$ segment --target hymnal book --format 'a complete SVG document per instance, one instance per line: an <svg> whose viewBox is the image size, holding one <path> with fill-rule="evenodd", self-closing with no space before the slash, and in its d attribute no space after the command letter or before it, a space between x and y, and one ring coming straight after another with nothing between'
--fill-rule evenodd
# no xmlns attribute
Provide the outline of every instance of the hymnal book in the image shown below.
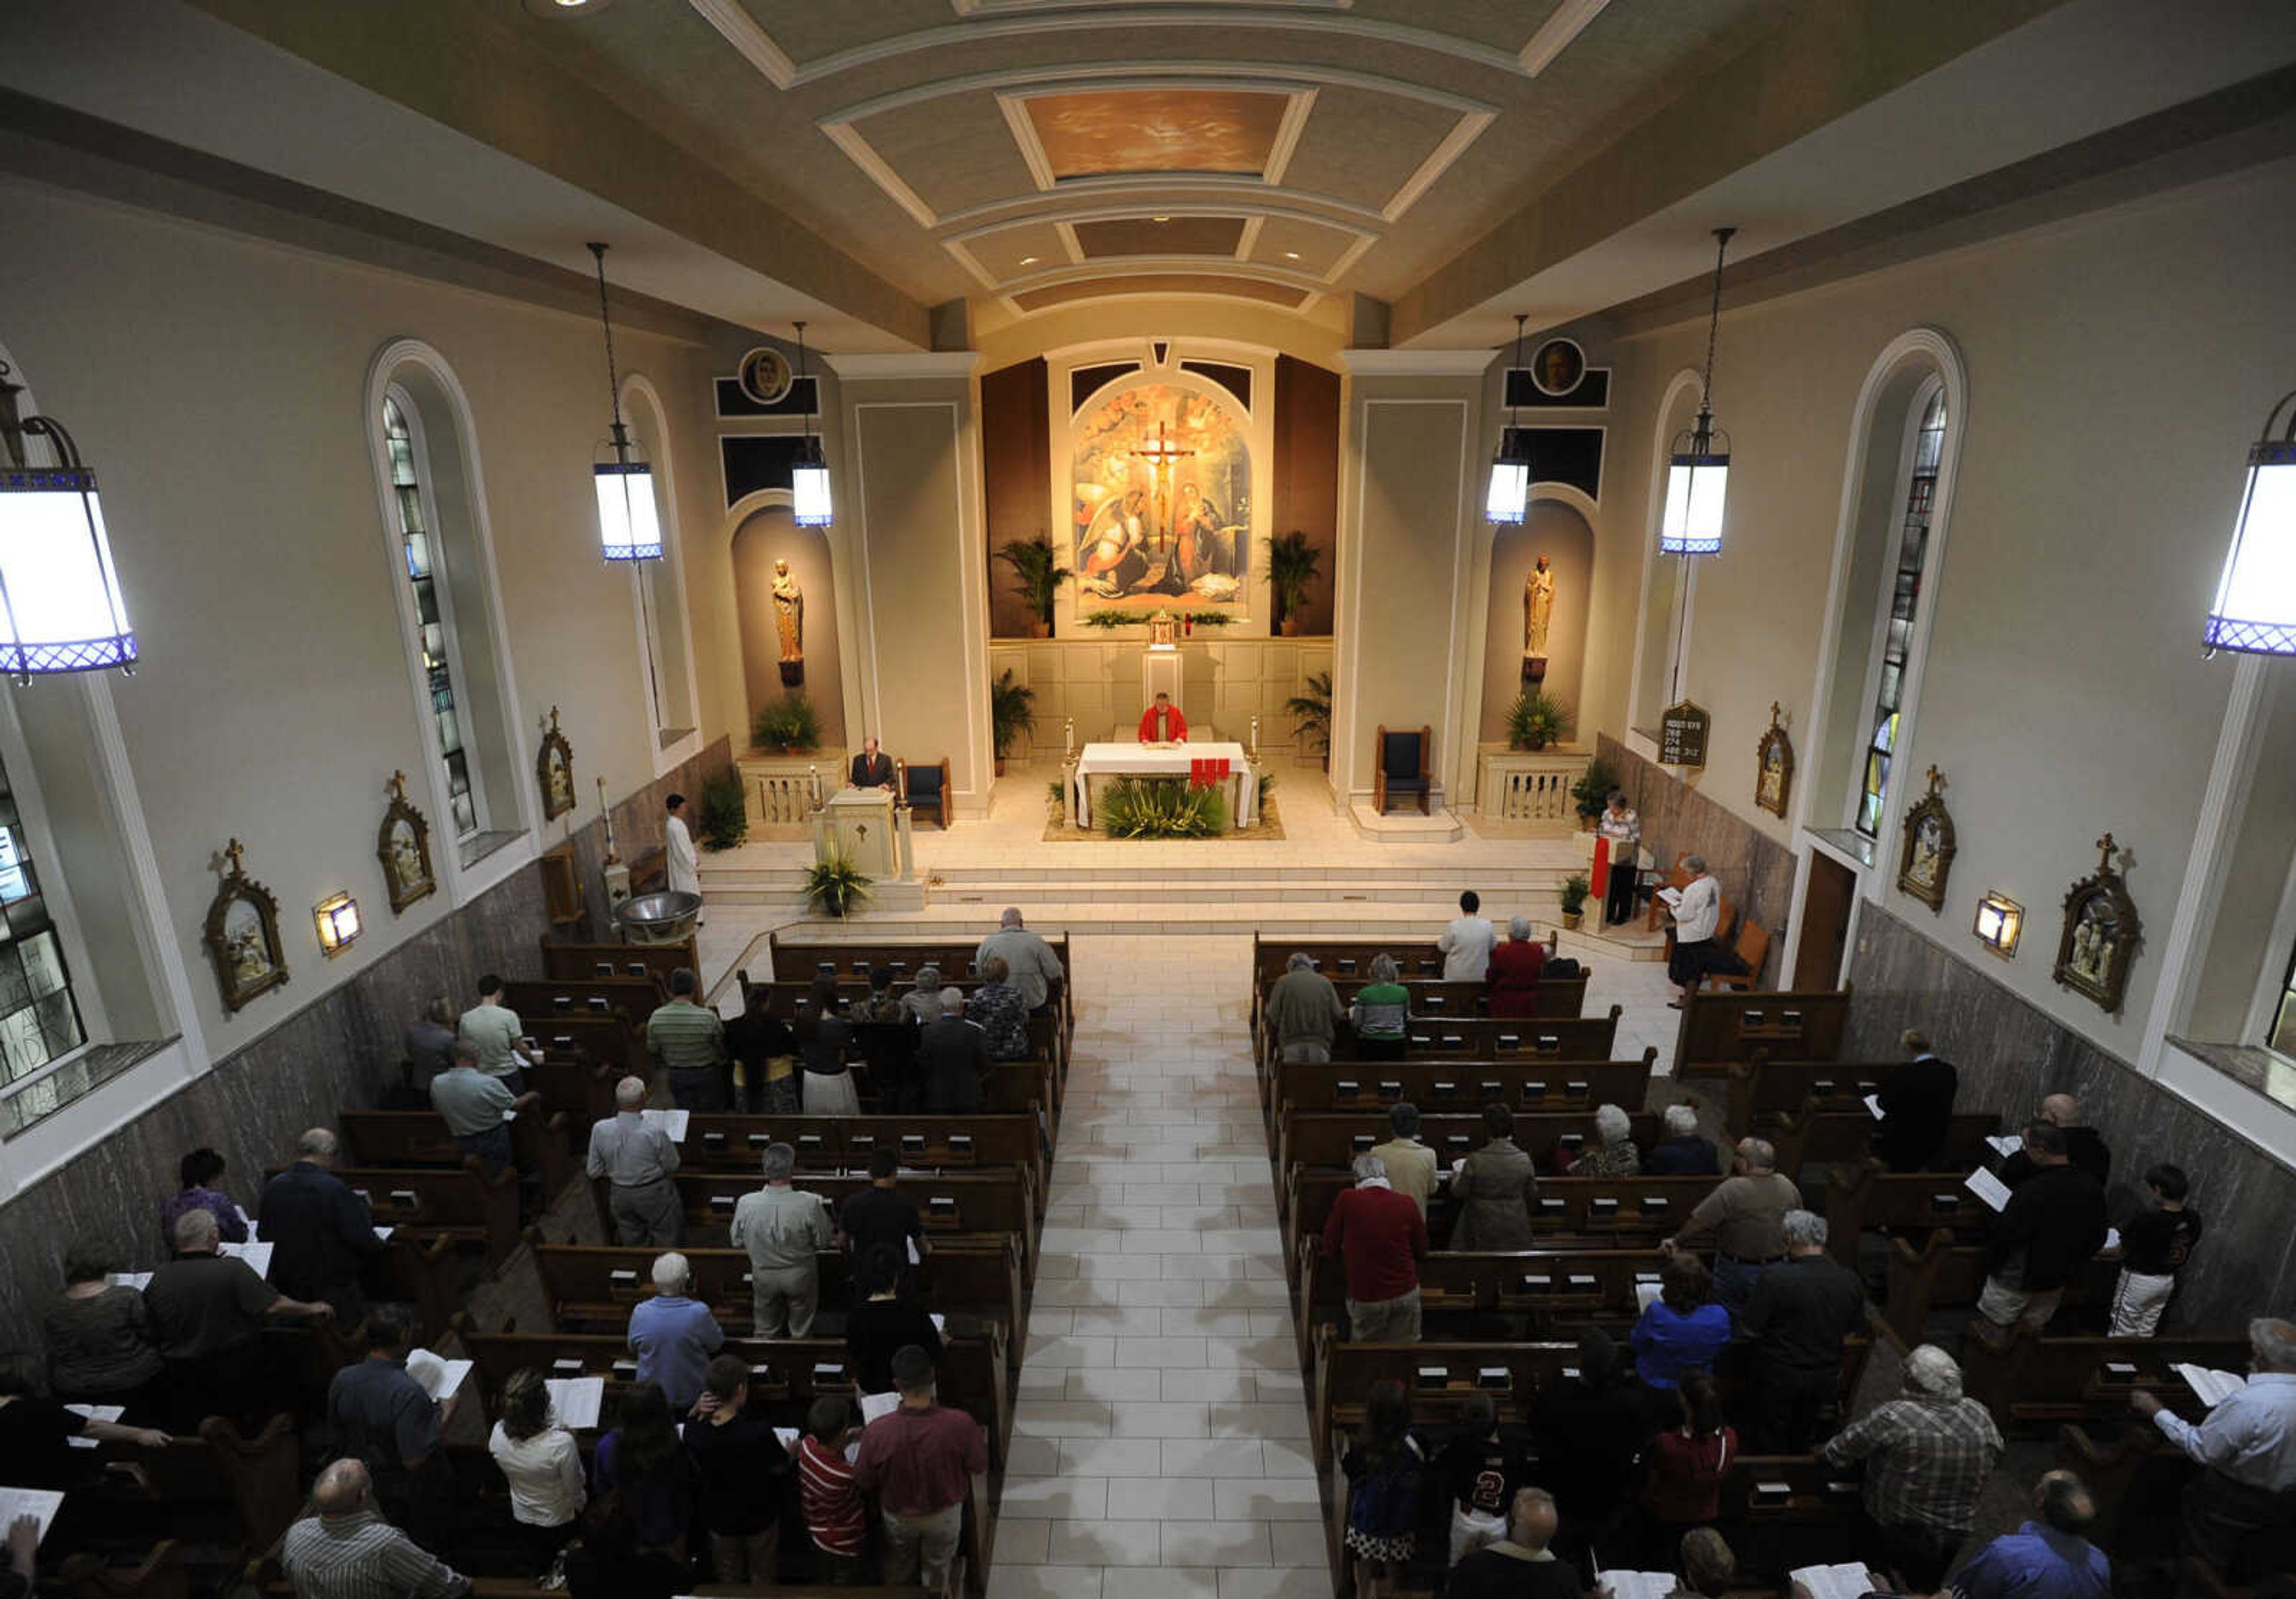
<svg viewBox="0 0 2296 1599"><path fill-rule="evenodd" d="M600 1422L605 1380L600 1377L547 1378L545 1384L559 1423L571 1431L596 1428Z"/></svg>
<svg viewBox="0 0 2296 1599"><path fill-rule="evenodd" d="M939 1313L930 1313L930 1318L937 1332L946 1336L947 1331L946 1316Z"/></svg>
<svg viewBox="0 0 2296 1599"><path fill-rule="evenodd" d="M149 1285L152 1274L145 1271L144 1273L114 1273L107 1275L105 1281L109 1285L131 1287L140 1292Z"/></svg>
<svg viewBox="0 0 2296 1599"><path fill-rule="evenodd" d="M691 1114L686 1109L662 1110L648 1108L641 1112L643 1120L648 1125L661 1128L673 1144L681 1144L686 1139Z"/></svg>
<svg viewBox="0 0 2296 1599"><path fill-rule="evenodd" d="M1604 1570L1597 1585L1598 1590L1610 1595L1611 1599L1667 1599L1677 1590L1677 1579L1671 1572L1633 1570Z"/></svg>
<svg viewBox="0 0 2296 1599"><path fill-rule="evenodd" d="M0 1528L11 1527L19 1517L29 1515L37 1520L39 1538L43 1538L59 1511L64 1495L60 1491L7 1487L0 1487Z"/></svg>
<svg viewBox="0 0 2296 1599"><path fill-rule="evenodd" d="M2121 1237L2117 1228L2108 1227L2104 1242L2099 1251L2100 1255L2118 1251L2121 1247L2122 1242Z"/></svg>
<svg viewBox="0 0 2296 1599"><path fill-rule="evenodd" d="M390 1226L378 1226L372 1228L378 1241L388 1242L394 1229Z"/></svg>
<svg viewBox="0 0 2296 1599"><path fill-rule="evenodd" d="M1885 1114L1877 1094L1868 1094L1864 1098L1863 1103L1876 1121L1883 1119Z"/></svg>
<svg viewBox="0 0 2296 1599"><path fill-rule="evenodd" d="M800 1444L800 1431L793 1427L778 1427L774 1430L776 1437L782 1444L785 1451L794 1457Z"/></svg>
<svg viewBox="0 0 2296 1599"><path fill-rule="evenodd" d="M443 1404L451 1399L472 1369L472 1362L467 1359L446 1359L425 1349L418 1348L409 1352L406 1361L406 1372L434 1402Z"/></svg>
<svg viewBox="0 0 2296 1599"><path fill-rule="evenodd" d="M1681 889L1670 887L1663 887L1656 891L1655 897L1670 909L1677 908L1683 897Z"/></svg>
<svg viewBox="0 0 2296 1599"><path fill-rule="evenodd" d="M64 1408L94 1422L118 1423L124 1414L124 1406L80 1404L67 1404ZM98 1440L93 1437L80 1435L70 1438L67 1441L70 1447L91 1449L98 1447Z"/></svg>
<svg viewBox="0 0 2296 1599"><path fill-rule="evenodd" d="M905 1240L908 1265L914 1266L921 1265L922 1259L915 1239L911 1237Z"/></svg>
<svg viewBox="0 0 2296 1599"><path fill-rule="evenodd" d="M219 1253L244 1259L258 1276L267 1276L275 1245L267 1242L252 1242L246 1243L234 1243L225 1242L218 1244Z"/></svg>
<svg viewBox="0 0 2296 1599"><path fill-rule="evenodd" d="M1638 1281L1635 1286L1636 1299L1638 1311L1647 1310L1650 1306L1658 1300L1662 1291L1661 1284L1658 1283Z"/></svg>
<svg viewBox="0 0 2296 1599"><path fill-rule="evenodd" d="M1985 1142L2004 1158L2013 1156L2022 1149L2022 1141L2021 1136L2005 1134L1988 1136Z"/></svg>
<svg viewBox="0 0 2296 1599"><path fill-rule="evenodd" d="M2212 1408L2245 1387L2245 1379L2239 1374L2186 1363L2176 1363L2171 1368L2183 1379L2203 1403Z"/></svg>
<svg viewBox="0 0 2296 1599"><path fill-rule="evenodd" d="M1862 1562L1847 1562L1832 1565L1816 1565L1792 1570L1789 1577L1808 1589L1811 1599L1859 1599L1875 1589L1873 1575Z"/></svg>
<svg viewBox="0 0 2296 1599"><path fill-rule="evenodd" d="M1980 1168L1971 1174L1965 1180L1964 1186L1997 1212L2002 1210L2010 1198L2010 1190L1997 1175L1989 1170Z"/></svg>
<svg viewBox="0 0 2296 1599"><path fill-rule="evenodd" d="M865 1425L894 1411L899 1405L900 1397L898 1391L862 1396L859 1404Z"/></svg>

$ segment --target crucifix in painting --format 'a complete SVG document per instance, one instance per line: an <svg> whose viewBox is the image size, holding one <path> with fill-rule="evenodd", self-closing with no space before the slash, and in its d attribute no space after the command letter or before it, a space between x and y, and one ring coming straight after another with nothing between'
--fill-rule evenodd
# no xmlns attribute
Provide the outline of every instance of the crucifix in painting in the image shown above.
<svg viewBox="0 0 2296 1599"><path fill-rule="evenodd" d="M1119 390L1079 414L1074 441L1075 522L1079 592L1089 598L1152 611L1173 595L1202 604L1230 605L1239 602L1250 561L1252 491L1250 463L1240 422L1208 394L1158 382Z"/></svg>

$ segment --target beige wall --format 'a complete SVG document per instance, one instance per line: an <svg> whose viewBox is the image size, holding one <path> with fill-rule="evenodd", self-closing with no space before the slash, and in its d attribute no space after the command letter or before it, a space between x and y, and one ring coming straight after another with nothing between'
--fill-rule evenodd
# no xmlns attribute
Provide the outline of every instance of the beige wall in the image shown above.
<svg viewBox="0 0 2296 1599"><path fill-rule="evenodd" d="M732 554L750 726L764 708L789 693L781 678L778 623L771 592L775 559L786 559L804 596L802 645L805 676L801 691L818 711L824 746L837 749L846 741L836 588L827 540L819 529L798 528L788 508L771 505L744 518L734 534Z"/></svg>
<svg viewBox="0 0 2296 1599"><path fill-rule="evenodd" d="M1981 958L1967 931L1978 895L1997 886L2029 906L2029 933L2016 961L1986 967L2030 1002L2124 1059L2136 1056L2226 706L2230 662L2202 660L2197 641L2238 498L2244 442L2286 381L2296 311L2285 292L2285 264L2296 244L2295 165L2282 163L2152 201L1914 262L1725 315L1717 373L1718 415L1734 444L1725 554L1699 564L1687 692L1713 713L1713 755L1701 790L1782 840L1795 830L1751 806L1755 743L1777 699L1806 757L1820 733L1809 725L1843 487L1852 409L1878 356L1899 333L1926 324L1948 336L1967 366L1968 400L1944 558L1923 596L1935 617L1915 740L1898 762L1908 775L1934 761L1948 773L1960 847L1943 914L1888 891L1890 907L1972 963ZM2118 1019L2050 981L2063 890L2096 864L2092 840L2108 828L2135 857L2128 881L2148 931ZM1701 355L1703 324L1685 324L1621 342L1612 494L1623 527L1648 528L1655 406L1670 376ZM1589 693L1607 731L1621 727L1632 640L1624 629L1595 637Z"/></svg>
<svg viewBox="0 0 2296 1599"><path fill-rule="evenodd" d="M45 408L65 420L101 476L115 553L143 649L139 672L111 685L167 897L211 1052L220 1055L275 1025L449 908L441 894L392 917L373 851L391 769L421 770L418 710L400 633L361 395L377 351L399 337L427 341L453 366L471 404L517 689L515 764L530 777L537 722L554 703L574 750L582 820L594 814L598 775L617 800L654 777L629 577L598 560L588 464L607 421L603 360L595 323L39 191L0 190L0 332ZM232 835L244 841L248 869L279 897L292 983L226 1021L197 936L217 880L209 864ZM658 335L621 334L623 370L647 375L663 398L686 530L717 524L701 485L713 482L697 350ZM309 907L336 887L360 898L369 930L348 954L331 963L318 954ZM706 693L705 708L723 725L722 696ZM56 695L45 682L17 693Z"/></svg>

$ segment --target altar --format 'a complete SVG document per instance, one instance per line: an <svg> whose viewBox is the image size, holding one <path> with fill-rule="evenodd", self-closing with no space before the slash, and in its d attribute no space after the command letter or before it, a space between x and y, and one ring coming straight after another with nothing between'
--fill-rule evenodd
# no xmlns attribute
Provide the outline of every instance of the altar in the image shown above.
<svg viewBox="0 0 2296 1599"><path fill-rule="evenodd" d="M1072 803L1075 825L1088 830L1092 825L1091 778L1124 776L1177 778L1185 783L1198 768L1195 762L1226 761L1227 775L1219 781L1226 793L1230 831L1257 824L1259 781L1242 744L1227 741L1165 744L1109 742L1086 743L1076 765Z"/></svg>

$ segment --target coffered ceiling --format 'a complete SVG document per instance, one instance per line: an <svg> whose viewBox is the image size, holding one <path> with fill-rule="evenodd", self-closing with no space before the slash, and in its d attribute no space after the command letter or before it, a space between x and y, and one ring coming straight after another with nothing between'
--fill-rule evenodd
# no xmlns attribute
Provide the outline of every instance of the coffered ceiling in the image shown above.
<svg viewBox="0 0 2296 1599"><path fill-rule="evenodd" d="M1496 343L1518 308L1546 324L1661 291L1701 274L1718 221L1742 227L1736 255L1776 251L2296 62L2296 6L2279 0L15 0L0 10L0 86L575 271L587 236L618 242L618 282L750 327L803 315L832 350L919 347L948 301L999 323L1095 299L1212 296L1341 326L1361 296L1390 311L1397 343Z"/></svg>

